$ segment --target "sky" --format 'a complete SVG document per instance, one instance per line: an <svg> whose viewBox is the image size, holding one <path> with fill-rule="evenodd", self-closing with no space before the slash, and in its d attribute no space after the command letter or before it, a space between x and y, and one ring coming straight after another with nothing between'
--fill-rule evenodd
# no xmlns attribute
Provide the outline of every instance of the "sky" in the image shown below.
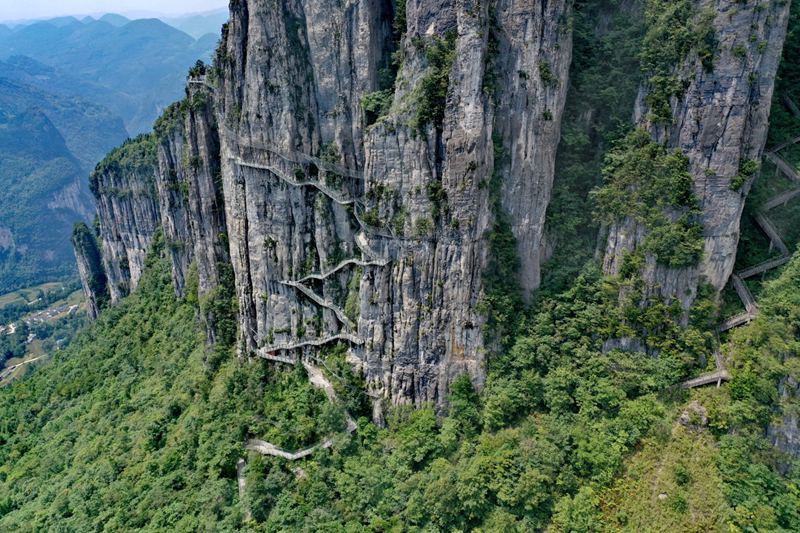
<svg viewBox="0 0 800 533"><path fill-rule="evenodd" d="M0 20L10 21L23 19L46 18L67 15L78 15L112 13L135 16L148 16L193 13L205 11L228 6L228 0L21 0L0 0Z"/></svg>

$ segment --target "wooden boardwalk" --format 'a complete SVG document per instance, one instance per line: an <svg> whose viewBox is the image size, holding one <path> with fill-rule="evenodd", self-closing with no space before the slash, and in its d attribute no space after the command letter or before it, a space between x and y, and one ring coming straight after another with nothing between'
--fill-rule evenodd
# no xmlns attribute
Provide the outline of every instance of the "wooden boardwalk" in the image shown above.
<svg viewBox="0 0 800 533"><path fill-rule="evenodd" d="M267 346L258 349L256 353L258 357L277 362L292 364L297 364L298 360L294 357L276 355L280 352L289 352L310 347L319 347L336 342L343 341L356 345L360 345L365 344L363 340L355 335L348 333L340 333L317 339L313 339Z"/></svg>
<svg viewBox="0 0 800 533"><path fill-rule="evenodd" d="M728 371L723 368L713 372L708 373L682 383L682 387L688 389L714 384L718 386L724 381L729 381L731 377Z"/></svg>
<svg viewBox="0 0 800 533"><path fill-rule="evenodd" d="M799 188L786 191L774 197L766 202L762 207L763 211L768 211L773 209L785 205L789 201L800 195L800 188Z"/></svg>
<svg viewBox="0 0 800 533"><path fill-rule="evenodd" d="M754 216L755 222L769 239L772 246L778 249L780 256L741 270L732 275L731 280L734 288L746 311L738 315L729 318L716 327L719 333L747 324L758 317L758 309L754 297L744 281L746 279L779 267L789 262L791 255L779 232L767 215L768 211L783 205L800 195L800 188L796 188L778 194L766 201ZM732 379L724 365L723 356L716 352L715 359L716 370L686 381L681 386L685 388L693 388L714 384L718 386L724 381ZM800 137L792 140L785 142L766 153L765 157L775 164L778 169L791 180L800 182L800 174L777 153L789 145L800 142ZM800 119L800 110L788 97L784 96L784 104Z"/></svg>
<svg viewBox="0 0 800 533"><path fill-rule="evenodd" d="M774 164L789 178L794 181L800 182L800 176L795 169L790 166L785 160L776 153L772 152L766 154L767 159L768 159Z"/></svg>

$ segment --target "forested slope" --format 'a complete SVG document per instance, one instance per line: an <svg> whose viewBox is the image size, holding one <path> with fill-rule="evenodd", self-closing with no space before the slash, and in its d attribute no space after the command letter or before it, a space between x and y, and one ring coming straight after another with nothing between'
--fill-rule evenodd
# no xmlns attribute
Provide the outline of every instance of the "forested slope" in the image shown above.
<svg viewBox="0 0 800 533"><path fill-rule="evenodd" d="M697 331L663 331L661 358L619 352L603 353L597 334L618 328L620 314L611 297L615 290L593 270L582 273L572 290L544 302L509 351L492 365L485 390L479 395L465 378L454 385L448 417L438 418L431 409L394 411L383 430L361 417L356 435L337 439L333 447L299 463L244 452L244 440L255 435L294 450L342 427L342 407L366 415L364 398L351 393L360 380L344 371L339 351L328 354L329 368L340 368L333 378L347 404L335 407L309 385L303 370L233 359L211 360L203 345L196 298L190 291L185 302L175 301L163 245L157 244L137 292L104 315L48 367L0 394L1 528L22 531L57 529L231 530L245 525L256 530L446 530L481 527L488 531L528 531L551 526L555 531L640 530L728 526L791 531L800 527L796 481L779 476L776 457L762 434L774 410L784 350L800 312L796 296L800 275L800 259L792 262L764 300L762 317L735 337L729 353L734 378L729 386L688 393L669 388L704 342ZM707 414L680 425L678 417L692 399L701 402ZM244 499L237 492L236 466L240 456L248 461Z"/></svg>
<svg viewBox="0 0 800 533"><path fill-rule="evenodd" d="M111 153L92 176L99 203L103 269L86 254L87 272L108 275L97 322L46 368L0 393L0 529L250 531L800 531L796 341L800 326L800 257L785 257L769 274L737 329L722 327L727 304L719 291L733 270L741 209L752 186L772 188L776 175L759 169L773 84L788 15L786 2L699 2L684 0L465 3L428 1L356 4L238 0L213 66L198 65L190 73L186 99L166 110L152 134L140 136ZM787 51L781 76L790 81L794 58ZM789 52L797 45L797 14L790 24ZM543 46L527 48L530 23ZM784 248L777 230L765 247ZM343 50L363 53L354 68ZM771 107L787 106L778 92ZM800 120L783 115L781 128Z"/></svg>

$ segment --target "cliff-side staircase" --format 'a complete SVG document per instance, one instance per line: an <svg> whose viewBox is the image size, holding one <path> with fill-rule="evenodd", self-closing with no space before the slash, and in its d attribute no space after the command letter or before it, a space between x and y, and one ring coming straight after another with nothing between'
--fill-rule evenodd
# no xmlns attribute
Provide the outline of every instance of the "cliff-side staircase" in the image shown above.
<svg viewBox="0 0 800 533"><path fill-rule="evenodd" d="M360 201L336 191L320 180L305 179L301 181L287 174L276 166L260 161L254 161L243 155L243 151L266 151L294 165L313 165L319 170L353 178L363 180L362 173L306 154L284 150L266 143L248 141L244 142L228 126L223 126L225 135L229 143L238 153L230 158L234 165L268 172L291 187L312 187L337 204L351 208L351 212L359 228L359 232L355 235L355 242L361 253L361 258L356 257L344 259L330 269L306 275L298 279L281 280L280 283L294 289L318 305L333 312L337 319L344 327L341 333L316 339L288 343L272 344L259 349L259 356L277 362L285 362L296 361L295 354L288 353L341 341L345 341L359 346L365 342L353 333L357 328L341 306L314 291L305 284L312 281L324 281L348 266L375 267L384 267L390 264L391 260L374 251L369 244L369 237L391 239L392 243L400 240L390 229L388 233L382 232L366 223L360 214L364 212L364 206Z"/></svg>
<svg viewBox="0 0 800 533"><path fill-rule="evenodd" d="M732 275L733 286L746 311L727 319L717 327L717 332L723 332L749 323L758 316L758 308L751 292L743 280L782 266L790 261L791 254L774 224L768 217L767 213L800 195L800 186L778 194L766 201L754 218L757 225L770 240L770 249L775 248L780 252L780 256L741 270ZM718 387L722 381L728 381L731 377L726 368L721 353L715 353L716 370L681 383L684 388L693 388L716 383ZM800 176L796 170L782 158L779 152L787 147L800 142L800 136L789 141L782 143L766 152L765 158L772 162L787 178L800 185ZM785 96L784 103L800 119L800 112L793 102Z"/></svg>

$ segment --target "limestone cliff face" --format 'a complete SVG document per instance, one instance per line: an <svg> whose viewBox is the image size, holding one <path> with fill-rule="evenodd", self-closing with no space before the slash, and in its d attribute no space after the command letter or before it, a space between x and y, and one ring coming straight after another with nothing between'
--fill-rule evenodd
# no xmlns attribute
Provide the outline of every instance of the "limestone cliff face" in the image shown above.
<svg viewBox="0 0 800 533"><path fill-rule="evenodd" d="M103 267L101 253L94 232L83 223L77 223L74 228L71 239L76 258L83 291L87 301L87 312L91 320L96 319L101 309L107 302L109 297L106 274Z"/></svg>
<svg viewBox="0 0 800 533"><path fill-rule="evenodd" d="M100 224L100 237L103 261L112 302L116 302L136 288L144 266L144 260L154 235L160 224L160 214L155 182L156 176L156 163L155 144L151 136L141 136L127 142L112 152L100 163L90 179L90 186L97 202L98 217Z"/></svg>
<svg viewBox="0 0 800 533"><path fill-rule="evenodd" d="M693 50L673 71L686 89L671 99L671 118L665 122L654 120L649 98L653 88L646 83L641 89L635 112L637 123L648 130L654 139L672 149L678 149L688 157L695 193L700 203L704 242L704 254L699 266L688 268L669 268L658 265L653 257L647 257L644 273L647 295L680 300L686 308L695 299L699 281L704 280L720 291L724 287L733 269L738 242L740 217L752 180L748 180L737 191L730 185L748 161L759 161L765 144L771 98L787 25L789 2L745 3L734 0L701 0L691 2L697 22L705 16L713 31L706 41L713 56L713 64ZM647 232L642 226L627 219L610 228L604 263L606 273L618 274L625 251L633 250L643 242Z"/></svg>
<svg viewBox="0 0 800 533"><path fill-rule="evenodd" d="M372 390L396 403L442 402L450 379L467 370L479 384L484 370L483 314L479 311L488 251L487 234L493 221L489 182L499 180L501 206L508 213L522 260L522 286L529 290L537 287L543 216L548 203L571 50L568 2L499 1L491 12L484 2L407 1L404 13L395 13L393 2L282 1L236 1L217 61L223 180L231 257L236 279L243 347L247 353L277 354L297 345L310 349L338 339L351 343L351 361L363 369ZM380 113L366 112L366 104L379 96L385 100Z"/></svg>
<svg viewBox="0 0 800 533"><path fill-rule="evenodd" d="M202 84L189 82L187 99L170 109L157 127L158 143L158 162L157 187L163 230L173 267L173 278L177 294L183 297L190 264L195 261L198 277L198 291L201 297L220 284L220 265L228 262L224 208L221 182L219 136L213 109L213 93Z"/></svg>

